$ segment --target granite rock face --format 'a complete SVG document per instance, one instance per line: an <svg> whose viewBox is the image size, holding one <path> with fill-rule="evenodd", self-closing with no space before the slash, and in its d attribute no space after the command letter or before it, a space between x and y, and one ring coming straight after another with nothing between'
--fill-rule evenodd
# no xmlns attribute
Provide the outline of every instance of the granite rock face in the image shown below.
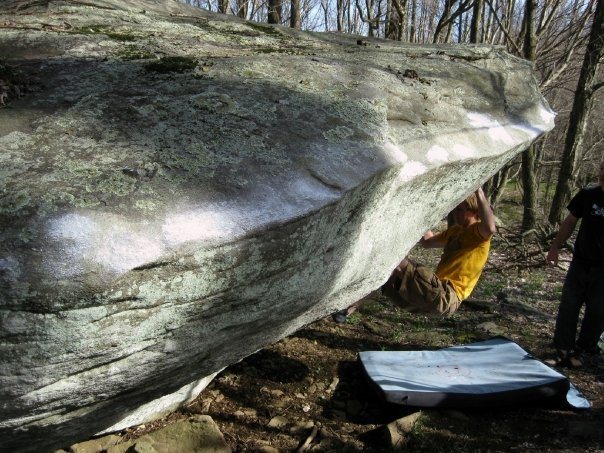
<svg viewBox="0 0 604 453"><path fill-rule="evenodd" d="M0 117L0 444L9 449L34 444L37 450L66 445L97 433L140 423L195 397L214 373L303 326L353 302L377 288L424 232L507 161L552 127L554 116L538 91L530 64L488 46L419 46L334 34L312 34L215 15L168 0L8 1L0 3L0 88L3 94Z"/></svg>

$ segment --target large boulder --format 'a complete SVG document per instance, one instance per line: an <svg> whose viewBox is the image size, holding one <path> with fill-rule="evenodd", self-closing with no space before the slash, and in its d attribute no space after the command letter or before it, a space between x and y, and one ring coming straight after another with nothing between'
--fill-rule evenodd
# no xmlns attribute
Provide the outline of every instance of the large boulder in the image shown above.
<svg viewBox="0 0 604 453"><path fill-rule="evenodd" d="M339 34L306 33L215 15L169 0L4 1L0 7L0 128L0 443L4 450L32 448L39 451L142 422L195 397L214 373L309 323L355 301L381 285L398 262L424 232L470 192L553 125L553 115L538 90L531 64L488 46L419 46Z"/></svg>

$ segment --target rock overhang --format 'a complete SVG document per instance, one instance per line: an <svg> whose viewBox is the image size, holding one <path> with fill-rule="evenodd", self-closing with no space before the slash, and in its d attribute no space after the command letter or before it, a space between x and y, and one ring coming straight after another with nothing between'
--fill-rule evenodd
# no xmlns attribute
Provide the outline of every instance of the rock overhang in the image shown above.
<svg viewBox="0 0 604 453"><path fill-rule="evenodd" d="M12 11L9 2L1 14L8 27L0 31L0 48L13 48L10 58L32 90L0 111L0 151L3 191L0 253L2 357L12 357L1 364L3 431L61 428L67 438L130 425L189 397L197 380L363 295L380 284L397 261L431 225L508 160L553 126L554 116L540 94L530 64L489 46L416 46L335 34L310 34L208 14L173 2L96 1L87 6L69 2L49 2L49 11ZM174 391L180 395L148 409L148 401ZM166 385L172 367L181 373ZM7 409L6 401L17 400L16 408Z"/></svg>
<svg viewBox="0 0 604 453"><path fill-rule="evenodd" d="M81 74L85 84L69 81L74 105L62 112L39 119L35 134L16 132L4 135L8 171L20 172L24 165L36 180L37 195L26 179L12 194L11 207L25 207L40 200L38 211L52 211L57 201L73 206L62 213L43 212L47 221L41 232L51 242L58 242L61 254L67 240L75 258L97 256L96 262L109 272L121 272L150 262L188 241L230 241L270 224L289 221L333 202L365 180L393 166L400 166L402 183L448 162L492 156L531 140L551 126L552 115L543 104L532 111L507 112L505 108L456 105L438 89L439 79L402 80L391 65L349 77L348 87L329 72L347 71L341 61L313 70L298 62L289 73L279 57L274 60L263 55L258 62L270 76L233 76L237 57L214 63L205 78L195 79L189 74L163 74L145 81L142 66L115 71L115 63L93 64ZM43 145L33 162L27 162L28 150L41 140ZM454 89L471 96L470 83L463 81ZM124 254L122 245L132 242L139 253ZM98 80L120 77L106 87ZM355 74L353 63L347 63L348 72ZM392 93L395 84L403 85L404 89ZM322 77L328 81L320 84L313 81Z"/></svg>

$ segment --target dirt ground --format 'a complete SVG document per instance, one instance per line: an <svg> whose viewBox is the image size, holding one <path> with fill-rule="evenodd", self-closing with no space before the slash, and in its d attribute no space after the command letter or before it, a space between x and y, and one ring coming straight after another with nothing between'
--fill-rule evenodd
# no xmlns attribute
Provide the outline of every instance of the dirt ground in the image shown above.
<svg viewBox="0 0 604 453"><path fill-rule="evenodd" d="M602 451L604 447L604 364L601 358L589 362L579 370L561 369L589 400L593 407L585 411L571 410L559 404L549 404L481 409L419 409L385 404L369 387L357 359L359 351L378 350L428 350L469 343L502 334L538 358L544 358L549 351L555 316L565 271L560 268L530 265L520 271L510 264L509 242L496 238L484 275L472 296L455 315L449 318L433 318L409 314L399 310L380 296L367 303L344 324L337 324L329 317L318 321L273 345L224 370L193 403L163 420L129 430L124 436L134 437L162 425L199 413L211 415L234 451L360 451L377 452L391 449L383 430L385 425L397 419L416 413L420 416L404 439L405 449L417 451L508 451L512 450L565 451ZM434 263L438 257L433 252L414 250L412 256L425 262Z"/></svg>

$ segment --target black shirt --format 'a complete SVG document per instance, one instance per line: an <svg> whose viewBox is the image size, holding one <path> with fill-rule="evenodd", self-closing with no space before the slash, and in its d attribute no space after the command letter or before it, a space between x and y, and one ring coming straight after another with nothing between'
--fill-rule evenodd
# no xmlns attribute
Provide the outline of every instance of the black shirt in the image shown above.
<svg viewBox="0 0 604 453"><path fill-rule="evenodd" d="M582 219L575 243L574 259L580 263L592 266L604 266L604 191L599 185L598 187L587 189L582 189L569 203L568 208L572 215Z"/></svg>

